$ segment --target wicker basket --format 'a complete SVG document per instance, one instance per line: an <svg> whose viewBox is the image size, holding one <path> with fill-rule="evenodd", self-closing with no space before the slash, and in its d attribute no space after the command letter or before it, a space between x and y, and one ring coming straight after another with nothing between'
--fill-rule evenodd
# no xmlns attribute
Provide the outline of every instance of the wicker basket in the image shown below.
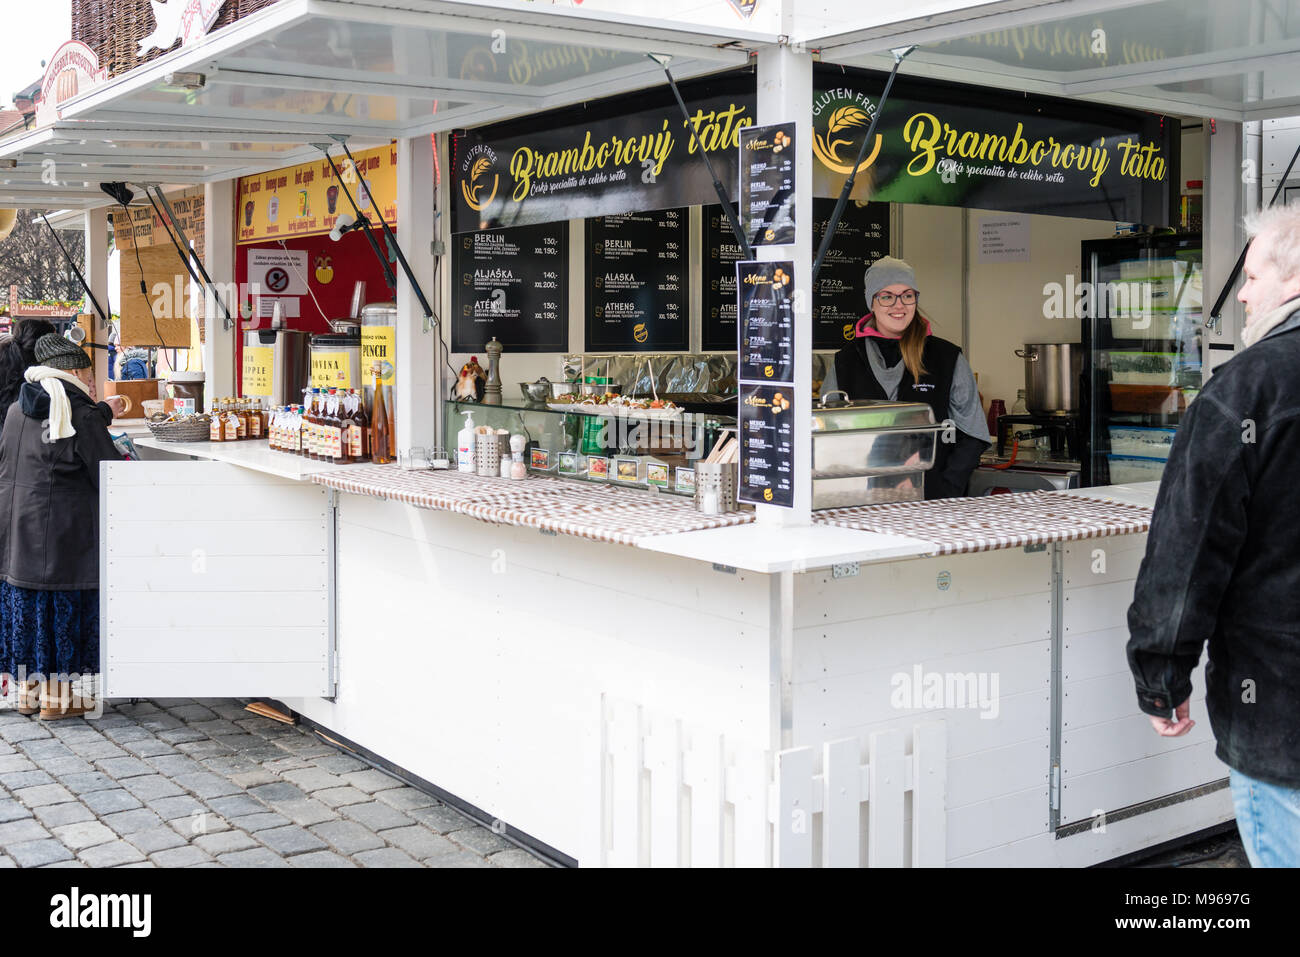
<svg viewBox="0 0 1300 957"><path fill-rule="evenodd" d="M155 21L149 0L72 0L72 37L85 43L93 49L110 77L126 72L179 46L179 40L166 50L152 50L142 57L138 53L139 42L154 33ZM212 28L213 32L275 2L275 0L226 0ZM186 0L168 0L169 4L183 4Z"/></svg>
<svg viewBox="0 0 1300 957"><path fill-rule="evenodd" d="M209 415L203 414L172 422L146 422L154 437L161 441L182 442L207 441L210 437L211 420Z"/></svg>

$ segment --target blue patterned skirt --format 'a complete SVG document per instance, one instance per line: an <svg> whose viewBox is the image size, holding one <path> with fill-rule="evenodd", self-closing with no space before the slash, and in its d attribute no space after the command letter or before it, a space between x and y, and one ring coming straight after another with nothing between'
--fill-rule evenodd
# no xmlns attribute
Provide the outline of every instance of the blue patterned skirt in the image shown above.
<svg viewBox="0 0 1300 957"><path fill-rule="evenodd" d="M99 590L48 591L25 589L0 581L0 671L17 676L24 670L28 676L38 673L46 676L99 673Z"/></svg>

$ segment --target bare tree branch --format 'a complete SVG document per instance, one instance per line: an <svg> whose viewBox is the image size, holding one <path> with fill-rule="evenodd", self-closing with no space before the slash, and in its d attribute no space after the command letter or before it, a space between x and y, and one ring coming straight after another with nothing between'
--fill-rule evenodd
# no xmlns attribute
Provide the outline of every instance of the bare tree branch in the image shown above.
<svg viewBox="0 0 1300 957"><path fill-rule="evenodd" d="M7 301L9 286L18 285L20 299L52 301L76 301L84 298L84 291L45 224L39 220L37 211L20 210L12 233L0 243L0 300ZM84 233L76 230L62 230L60 236L64 247L84 271L85 251Z"/></svg>

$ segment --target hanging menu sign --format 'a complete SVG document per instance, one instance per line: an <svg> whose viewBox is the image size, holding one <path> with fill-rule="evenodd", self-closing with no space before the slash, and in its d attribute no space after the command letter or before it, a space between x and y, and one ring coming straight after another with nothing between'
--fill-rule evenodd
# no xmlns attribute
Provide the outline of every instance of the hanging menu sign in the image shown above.
<svg viewBox="0 0 1300 957"><path fill-rule="evenodd" d="M793 244L795 240L795 205L794 122L777 125L741 129L739 147L740 205L742 228L751 246Z"/></svg>
<svg viewBox="0 0 1300 957"><path fill-rule="evenodd" d="M637 352L687 351L689 345L686 262L688 237L686 209L674 209L640 213L633 213L588 220L586 232L586 351Z"/></svg>
<svg viewBox="0 0 1300 957"><path fill-rule="evenodd" d="M741 262L736 267L740 314L743 321L739 346L738 378L743 381L794 382L794 360L793 262Z"/></svg>
<svg viewBox="0 0 1300 957"><path fill-rule="evenodd" d="M733 351L738 347L737 324L738 306L735 265L743 258L743 252L720 206L716 205L703 208L702 251L703 270L702 335L702 351Z"/></svg>
<svg viewBox="0 0 1300 957"><path fill-rule="evenodd" d="M890 254L889 204L848 201L817 279L813 302L813 349L838 349L855 338L857 321L868 312L863 293L864 273L875 261ZM817 198L814 202L814 248L819 248L835 206L835 200Z"/></svg>
<svg viewBox="0 0 1300 957"><path fill-rule="evenodd" d="M523 226L458 235L452 245L453 299L452 352L478 352L495 336L508 353L564 352L568 350L568 291L567 287L568 223L563 221L532 226Z"/></svg>
<svg viewBox="0 0 1300 957"><path fill-rule="evenodd" d="M737 494L741 502L792 507L794 499L794 416L792 406L793 387L786 385L776 385L741 383L739 389L740 487Z"/></svg>

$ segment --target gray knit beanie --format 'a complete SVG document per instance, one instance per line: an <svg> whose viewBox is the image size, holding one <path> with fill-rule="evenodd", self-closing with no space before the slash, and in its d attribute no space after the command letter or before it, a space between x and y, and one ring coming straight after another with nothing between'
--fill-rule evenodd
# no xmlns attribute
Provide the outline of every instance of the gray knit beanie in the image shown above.
<svg viewBox="0 0 1300 957"><path fill-rule="evenodd" d="M906 262L898 258L886 256L876 261L866 270L864 278L864 293L867 306L870 310L875 295L885 287L896 284L904 284L919 292L913 268Z"/></svg>
<svg viewBox="0 0 1300 957"><path fill-rule="evenodd" d="M69 340L57 334L47 333L37 340L34 351L35 358L38 364L62 370L73 370L91 367L92 361L83 349Z"/></svg>

